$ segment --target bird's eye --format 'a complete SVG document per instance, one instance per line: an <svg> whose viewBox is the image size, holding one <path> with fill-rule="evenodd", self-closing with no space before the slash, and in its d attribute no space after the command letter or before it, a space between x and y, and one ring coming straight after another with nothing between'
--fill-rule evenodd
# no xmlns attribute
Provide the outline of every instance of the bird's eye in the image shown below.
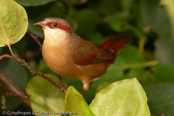
<svg viewBox="0 0 174 116"><path fill-rule="evenodd" d="M51 26L55 28L59 26L58 25L57 23L53 23Z"/></svg>

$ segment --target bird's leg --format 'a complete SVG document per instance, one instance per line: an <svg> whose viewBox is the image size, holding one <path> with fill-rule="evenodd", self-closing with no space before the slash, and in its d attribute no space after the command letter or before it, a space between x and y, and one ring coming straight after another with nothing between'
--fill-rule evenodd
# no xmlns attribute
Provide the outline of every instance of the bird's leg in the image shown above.
<svg viewBox="0 0 174 116"><path fill-rule="evenodd" d="M82 94L83 96L86 91L85 89L84 89L83 89Z"/></svg>
<svg viewBox="0 0 174 116"><path fill-rule="evenodd" d="M89 82L87 80L83 80L82 83L83 83L83 87L82 96L89 88Z"/></svg>

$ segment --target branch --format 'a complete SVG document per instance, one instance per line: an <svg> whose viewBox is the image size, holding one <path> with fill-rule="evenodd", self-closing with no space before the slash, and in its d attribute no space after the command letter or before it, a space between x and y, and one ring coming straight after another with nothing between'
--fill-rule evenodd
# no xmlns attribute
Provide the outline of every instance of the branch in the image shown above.
<svg viewBox="0 0 174 116"><path fill-rule="evenodd" d="M22 63L22 65L26 67L30 72L32 75L37 75L45 79L50 82L56 87L60 89L65 95L66 91L66 89L63 85L62 87L62 79L61 81L59 77L59 79L60 85L59 85L51 79L47 77L41 72L37 72L30 67L29 66L27 62L26 63L24 59L20 59L17 55L11 56L10 56L6 54L1 56L0 55L0 60L3 58L8 57L13 59L17 61L18 62Z"/></svg>
<svg viewBox="0 0 174 116"><path fill-rule="evenodd" d="M40 47L41 49L42 47L42 45L39 39L38 40L38 36L34 36L28 29L27 32L36 42Z"/></svg>
<svg viewBox="0 0 174 116"><path fill-rule="evenodd" d="M35 70L31 69L31 66L30 68L27 62L24 62L26 61L21 59L16 55L13 57L14 56L10 57L17 61L21 63L22 63L22 65L26 67L30 72L32 75L37 75L42 77L53 84L54 86L58 88L65 94L66 92L66 90L63 86L59 85L51 79L47 77L41 72L36 72Z"/></svg>
<svg viewBox="0 0 174 116"><path fill-rule="evenodd" d="M9 91L9 93L5 93L5 94L8 98L8 96L13 96L17 98L24 103L29 106L30 106L30 102L28 97L29 96L25 95L25 93L20 90L13 82L9 79L0 71L0 81L2 82L2 86L4 90L5 89Z"/></svg>

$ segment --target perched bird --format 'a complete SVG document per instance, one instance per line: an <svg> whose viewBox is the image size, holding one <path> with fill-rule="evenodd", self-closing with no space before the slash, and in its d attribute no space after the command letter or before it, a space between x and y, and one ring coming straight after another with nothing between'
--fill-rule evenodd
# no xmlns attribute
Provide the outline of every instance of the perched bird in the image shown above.
<svg viewBox="0 0 174 116"><path fill-rule="evenodd" d="M55 72L55 73L66 76L72 78L77 79L82 81L84 90L88 90L90 82L97 79L106 72L109 65L113 63L114 63L117 53L133 40L131 38L129 35L121 34L116 35L111 37L100 45L92 43L92 42L84 40L75 33L73 31L69 23L63 19L59 18L55 18L49 17L51 18L46 18L42 21L36 23L33 25L37 25L43 28L45 37L42 48L42 54L45 61L49 68Z"/></svg>

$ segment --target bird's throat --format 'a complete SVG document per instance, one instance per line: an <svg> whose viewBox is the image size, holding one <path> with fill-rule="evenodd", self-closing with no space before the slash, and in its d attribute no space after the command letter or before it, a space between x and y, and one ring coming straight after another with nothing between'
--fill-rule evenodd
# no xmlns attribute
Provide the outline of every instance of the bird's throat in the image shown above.
<svg viewBox="0 0 174 116"><path fill-rule="evenodd" d="M53 29L48 28L44 29L45 38L44 42L48 42L46 43L55 46L53 45L57 46L60 45L64 43L68 40L70 33L69 35L66 31L59 29Z"/></svg>

